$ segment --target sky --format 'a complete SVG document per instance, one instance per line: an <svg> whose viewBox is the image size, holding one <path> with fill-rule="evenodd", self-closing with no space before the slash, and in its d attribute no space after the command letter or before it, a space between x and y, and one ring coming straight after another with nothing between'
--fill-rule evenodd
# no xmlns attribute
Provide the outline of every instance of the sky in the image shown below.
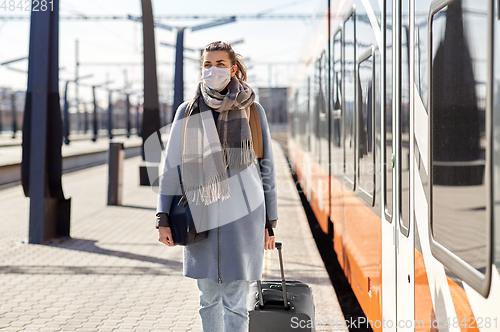
<svg viewBox="0 0 500 332"><path fill-rule="evenodd" d="M90 85L97 85L110 80L112 89L123 89L126 79L131 83L133 91L142 94L142 24L134 21L75 21L61 20L59 38L60 87L65 86L63 81L75 79L75 40L79 42L80 77L92 75L82 81L79 90L79 100L90 102L92 97ZM249 83L252 87L287 86L296 71L296 67L309 45L314 28L311 20L242 20L232 23L194 32L189 30L185 31L184 46L199 50L212 41L221 40L228 42L244 39L243 43L234 46L235 51L247 59ZM175 14L204 15L273 14L317 14L325 11L324 0L259 0L245 1L225 0L209 1L195 0L189 1L153 0L153 15L171 15ZM142 16L139 0L63 0L60 5L60 16L91 15L125 15ZM170 102L173 97L173 81L175 48L160 46L162 42L172 44L176 43L176 32L156 28L155 32L159 90L161 100ZM29 55L29 20L19 21L8 21L0 18L0 63ZM26 90L26 74L0 67L0 87L21 90ZM191 98L199 78L199 62L185 60L185 99ZM211 20L162 20L160 22L173 26L193 26L205 23ZM23 12L19 9L0 8L0 17L24 15L29 18L29 12ZM16 69L27 70L28 60L10 65ZM100 88L97 98L102 101L107 100L107 92ZM184 51L186 56L199 59L199 52ZM74 98L76 88L70 85L69 98ZM133 104L138 97L132 97Z"/></svg>

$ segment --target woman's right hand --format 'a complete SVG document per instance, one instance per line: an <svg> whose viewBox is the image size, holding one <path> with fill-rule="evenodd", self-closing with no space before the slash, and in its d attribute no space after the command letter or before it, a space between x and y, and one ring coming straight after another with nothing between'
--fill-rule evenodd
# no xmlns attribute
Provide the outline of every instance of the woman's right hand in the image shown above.
<svg viewBox="0 0 500 332"><path fill-rule="evenodd" d="M160 226L158 229L159 233L159 241L162 243L166 244L168 246L172 246L170 247L176 246L173 241L170 227L164 227Z"/></svg>

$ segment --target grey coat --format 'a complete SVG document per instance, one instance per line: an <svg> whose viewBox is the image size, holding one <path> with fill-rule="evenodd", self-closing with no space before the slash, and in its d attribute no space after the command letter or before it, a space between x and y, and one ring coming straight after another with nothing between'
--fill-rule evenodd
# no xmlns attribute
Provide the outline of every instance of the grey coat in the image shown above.
<svg viewBox="0 0 500 332"><path fill-rule="evenodd" d="M209 230L208 238L187 246L183 247L183 274L188 277L196 279L202 279L207 278L214 282L229 282L237 280L261 280L263 267L266 209L269 220L277 220L278 216L275 168L269 128L265 112L261 104L255 103L259 113L262 131L264 157L260 162L240 172L228 168L228 175L231 195L229 199L201 207L190 204L191 211L211 220L210 225L216 220L219 227ZM181 194L178 171L176 165L181 165L181 144L182 120L188 103L186 102L179 106L174 119L166 149L166 161L163 168L160 183L160 188L168 188L168 193L160 191L158 195L157 212L169 212L174 194ZM194 212L194 209L203 209L200 211ZM176 221L170 219L170 224Z"/></svg>

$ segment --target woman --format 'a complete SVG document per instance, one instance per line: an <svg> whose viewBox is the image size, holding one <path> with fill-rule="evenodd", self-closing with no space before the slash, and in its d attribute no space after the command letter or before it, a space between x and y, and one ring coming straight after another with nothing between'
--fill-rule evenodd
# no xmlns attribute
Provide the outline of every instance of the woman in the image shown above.
<svg viewBox="0 0 500 332"><path fill-rule="evenodd" d="M173 195L181 193L178 170L180 165L182 181L191 212L198 216L197 231L209 230L208 238L183 247L183 272L185 276L196 279L200 293L200 313L203 331L248 331L248 314L246 302L250 281L262 279L264 250L275 249L273 229L277 222L277 197L273 155L270 134L265 112L260 104L255 103L261 123L264 155L261 161L256 159L249 123L250 109L256 95L246 83L246 69L240 57L229 44L218 41L207 45L202 55L202 76L193 99L180 105L175 115L166 151L166 160L162 173L157 211L157 227L159 231L159 241L169 246L174 246L169 225L168 215L172 202Z"/></svg>

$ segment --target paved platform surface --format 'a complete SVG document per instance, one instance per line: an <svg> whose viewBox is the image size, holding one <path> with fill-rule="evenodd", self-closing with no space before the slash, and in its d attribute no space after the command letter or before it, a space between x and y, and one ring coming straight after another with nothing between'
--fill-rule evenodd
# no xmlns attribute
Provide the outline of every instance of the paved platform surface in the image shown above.
<svg viewBox="0 0 500 332"><path fill-rule="evenodd" d="M23 196L21 186L0 190L0 331L201 331L198 309L199 303L196 281L182 276L182 247L169 248L158 242L154 216L157 195L150 187L139 187L138 168L140 157L125 160L124 171L123 206L113 207L106 205L107 185L107 166L103 165L63 175L63 186L66 196L72 198L72 210L71 239L46 245L27 244L29 200ZM273 142L277 166L279 211L280 218L276 232L277 239L283 243L284 260L287 278L302 280L312 286L316 307L316 319L343 319L336 296L316 247L284 156L279 144ZM267 251L264 278L279 278L277 251ZM318 331L338 331L328 326L320 327Z"/></svg>

